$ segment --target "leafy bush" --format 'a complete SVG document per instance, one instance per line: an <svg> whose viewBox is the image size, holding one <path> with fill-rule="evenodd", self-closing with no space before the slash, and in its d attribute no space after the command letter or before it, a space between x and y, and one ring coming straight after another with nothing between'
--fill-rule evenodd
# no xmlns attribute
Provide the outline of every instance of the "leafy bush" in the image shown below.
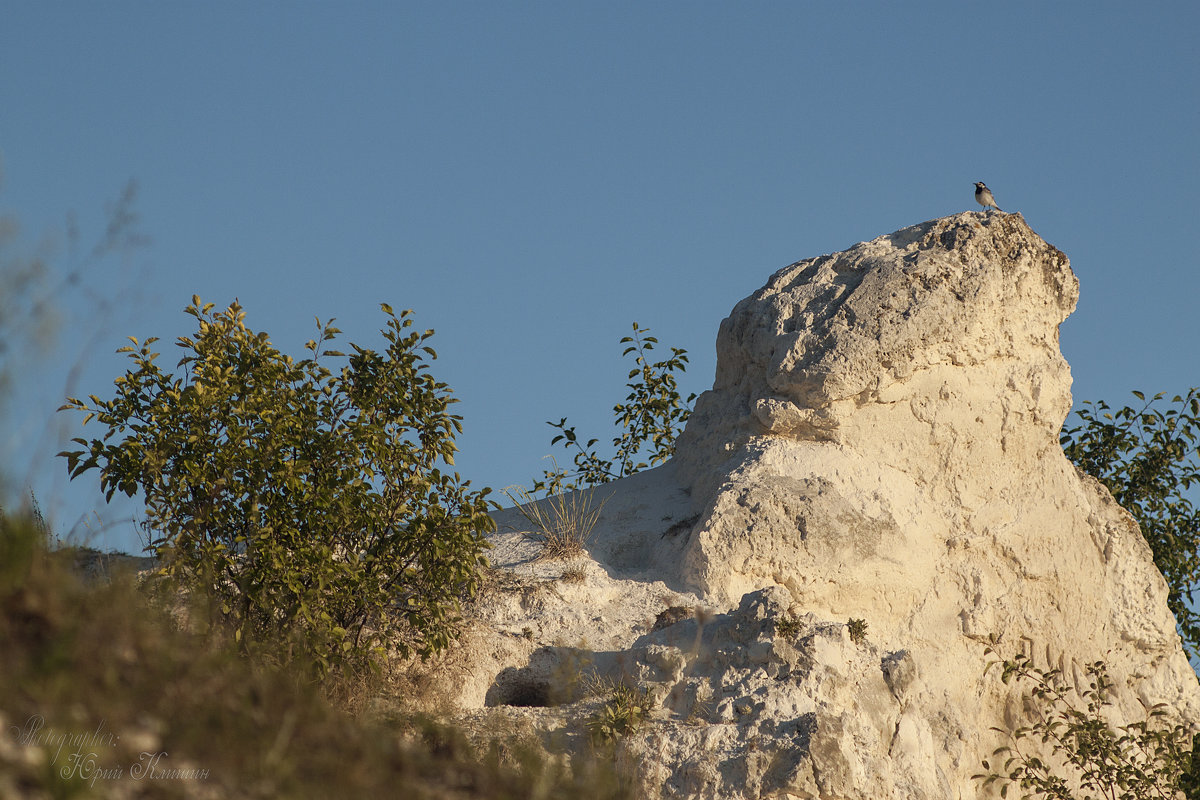
<svg viewBox="0 0 1200 800"><path fill-rule="evenodd" d="M351 356L324 347L341 331L318 320L319 337L306 344L309 356L297 362L273 348L266 334L251 331L237 302L218 313L195 297L185 312L197 320L197 334L180 338L179 376L160 369L152 338L122 348L133 364L117 381L114 399L71 400L62 408L81 411L108 428L100 438L73 440L88 449L63 453L72 477L97 468L106 494L143 492L149 546L162 560L165 572L208 599L208 620L231 632L244 649L259 641L286 641L321 674L383 654L386 643L424 656L444 647L453 637L458 599L474 592L490 522L486 497L440 467L453 464L454 435L462 430L449 389L430 375L424 357L437 358L426 342L433 331L413 332L410 311L397 315L385 304L384 352L352 345ZM327 358L346 359L337 371L323 365Z"/></svg>
<svg viewBox="0 0 1200 800"><path fill-rule="evenodd" d="M1157 404L1165 396L1161 392L1148 401L1141 392L1132 392L1141 402L1140 408L1125 407L1115 411L1103 402L1086 402L1077 414L1081 424L1063 430L1060 441L1067 456L1083 470L1105 484L1117 501L1134 516L1169 587L1168 603L1175 616L1185 646L1193 659L1200 657L1200 617L1195 604L1200 583L1200 513L1188 493L1200 480L1200 389L1192 388L1183 396L1175 396L1165 410Z"/></svg>
<svg viewBox="0 0 1200 800"><path fill-rule="evenodd" d="M1107 693L1111 685L1103 661L1087 665L1088 687L1079 692L1068 686L1059 670L1043 670L1034 666L1028 657L1022 655L1002 662L1002 680L1007 684L1015 680L1027 685L1035 703L1033 723L1009 731L993 728L1008 738L1009 743L995 750L993 760L983 760L984 773L973 776L987 786L998 783L1001 797L1006 797L1011 786L1033 791L1022 796L1066 800L1081 800L1085 798L1176 798L1192 765L1191 731L1181 723L1169 724L1170 710L1162 705L1148 709L1146 719L1117 727L1110 725L1105 710L1111 705Z"/></svg>
<svg viewBox="0 0 1200 800"><path fill-rule="evenodd" d="M695 394L681 400L675 374L684 372L688 361L687 350L672 347L670 358L651 363L648 354L659 341L634 322L633 335L621 338L621 344L627 344L622 356L634 354L636 366L629 371L627 387L630 391L624 403L618 403L613 409L620 433L611 440L616 453L613 458L603 458L594 447L600 440L593 438L582 444L573 426L567 427L567 418L547 423L561 432L550 441L552 445L560 443L573 453L575 472L570 473L555 466L554 470L545 472L543 479L534 482L533 491L554 494L583 487L594 486L624 477L666 461L674 453L674 442L686 423Z"/></svg>

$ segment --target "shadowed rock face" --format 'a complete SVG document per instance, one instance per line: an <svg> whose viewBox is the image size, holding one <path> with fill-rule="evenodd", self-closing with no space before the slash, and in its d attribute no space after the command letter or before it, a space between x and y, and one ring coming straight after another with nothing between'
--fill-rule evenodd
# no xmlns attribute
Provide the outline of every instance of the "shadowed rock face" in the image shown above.
<svg viewBox="0 0 1200 800"><path fill-rule="evenodd" d="M1020 695L984 669L989 641L1003 658L1025 653L1082 686L1087 663L1107 661L1117 713L1127 722L1144 718L1144 704L1167 703L1185 719L1200 722L1200 687L1185 659L1166 602L1167 589L1132 518L1101 485L1069 464L1056 441L1071 402L1069 369L1059 350L1058 327L1076 306L1079 286L1065 255L1039 238L1018 214L966 213L922 224L778 271L720 325L715 386L702 395L669 464L596 489L606 505L589 546L586 576L579 584L537 583L560 602L541 605L526 597L495 601L481 617L496 635L476 648L490 652L471 695L493 705L585 702L569 682L579 666L644 686L657 700L654 720L619 746L620 762L637 775L646 797L967 798L978 792L971 777L1000 741L991 728L1021 724L1027 712ZM497 565L534 578L549 568L518 553L521 536L509 532L493 553ZM520 514L499 512L500 527L521 525ZM850 619L866 621L866 637L850 636Z"/></svg>

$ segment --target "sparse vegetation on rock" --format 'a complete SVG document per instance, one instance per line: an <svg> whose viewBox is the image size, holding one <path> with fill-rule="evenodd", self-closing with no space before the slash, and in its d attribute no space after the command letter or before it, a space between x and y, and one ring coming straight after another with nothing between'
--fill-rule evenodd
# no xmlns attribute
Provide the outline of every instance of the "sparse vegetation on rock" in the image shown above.
<svg viewBox="0 0 1200 800"><path fill-rule="evenodd" d="M605 500L595 501L594 489L581 489L554 494L540 501L534 499L527 489L517 488L506 492L520 513L534 528L527 534L539 540L542 545L541 557L549 559L569 559L584 553L584 546L603 510Z"/></svg>
<svg viewBox="0 0 1200 800"><path fill-rule="evenodd" d="M634 732L642 726L653 710L653 700L645 688L631 686L621 681L594 679L590 687L592 693L602 696L602 704L587 720L588 730L596 743L613 743Z"/></svg>
<svg viewBox="0 0 1200 800"><path fill-rule="evenodd" d="M625 346L623 356L634 355L635 367L629 371L627 387L630 391L625 401L614 406L615 421L621 432L611 440L615 453L611 458L604 458L596 448L598 437L581 442L574 426L568 426L566 417L548 424L561 431L551 441L552 445L560 443L573 454L574 472L555 467L545 472L543 478L534 482L533 491L552 495L575 489L603 484L664 462L674 453L674 443L689 417L695 394L681 399L675 374L685 372L688 358L686 349L671 347L671 357L651 363L649 353L659 341L635 322L632 335L620 339Z"/></svg>

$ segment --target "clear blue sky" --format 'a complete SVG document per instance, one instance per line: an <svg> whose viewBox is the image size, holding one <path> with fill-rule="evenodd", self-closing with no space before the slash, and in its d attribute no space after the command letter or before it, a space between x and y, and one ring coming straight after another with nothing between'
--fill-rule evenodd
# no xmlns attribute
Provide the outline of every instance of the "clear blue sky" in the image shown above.
<svg viewBox="0 0 1200 800"><path fill-rule="evenodd" d="M712 382L717 325L735 303L786 264L974 206L972 182L986 180L1006 211L1020 211L1037 232L1069 255L1083 287L1079 310L1062 327L1062 344L1075 376L1075 397L1125 403L1131 389L1177 391L1200 383L1196 185L1200 184L1200 3L441 2L419 3L7 2L0 24L0 209L22 220L27 251L58 238L71 211L86 243L103 235L103 207L136 179L143 247L89 268L83 286L65 291L58 349L24 361L2 433L5 473L15 488L32 487L62 532L93 510L114 526L92 538L98 546L138 547L122 518L132 507L105 508L92 483L65 483L65 468L47 455L62 448L52 410L66 393L108 395L125 362L110 354L127 335L173 338L191 331L181 311L194 293L221 306L239 297L254 327L294 354L314 330L313 316L336 317L348 340L377 343L380 301L415 309L418 326L437 329L435 374L454 388L465 423L457 469L475 484L502 488L540 475L552 432L545 421L566 416L588 435L611 436L611 406L625 395L619 340L636 321L693 356L684 391L701 391ZM77 264L63 245L54 263Z"/></svg>

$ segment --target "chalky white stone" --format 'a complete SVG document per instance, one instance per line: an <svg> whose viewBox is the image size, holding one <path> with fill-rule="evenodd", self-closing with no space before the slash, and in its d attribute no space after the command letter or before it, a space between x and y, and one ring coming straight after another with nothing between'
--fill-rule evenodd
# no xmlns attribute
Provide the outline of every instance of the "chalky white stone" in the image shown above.
<svg viewBox="0 0 1200 800"><path fill-rule="evenodd" d="M1021 695L985 669L989 640L1003 657L1022 652L1082 683L1084 664L1103 659L1115 684L1115 712L1128 721L1142 719L1147 704L1166 703L1187 720L1200 723L1200 687L1185 658L1166 602L1167 588L1135 523L1099 483L1076 470L1062 454L1057 437L1071 405L1069 368L1059 350L1058 327L1076 307L1079 285L1065 255L1035 235L1020 215L961 214L928 222L779 270L719 326L715 386L702 395L668 465L595 489L595 498L608 499L577 583L555 581L563 566L536 560L520 514L499 511L494 564L521 586L481 601L449 694L461 710L524 700L556 709L512 709L552 727L594 710L573 676L587 670L641 684L655 696L656 717L619 746L621 766L637 777L644 797L976 798L980 763L1001 742L991 727L1019 723L1025 711ZM850 619L867 622L865 639L850 636Z"/></svg>

